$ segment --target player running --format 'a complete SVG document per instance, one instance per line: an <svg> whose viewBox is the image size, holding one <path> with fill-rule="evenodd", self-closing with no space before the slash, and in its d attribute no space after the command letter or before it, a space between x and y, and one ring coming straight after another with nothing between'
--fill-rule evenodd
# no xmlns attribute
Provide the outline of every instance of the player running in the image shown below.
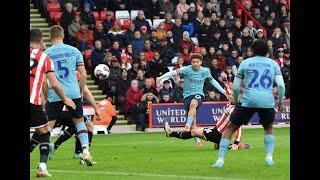
<svg viewBox="0 0 320 180"><path fill-rule="evenodd" d="M72 121L72 114L68 111L66 107L64 107L62 112L58 118L56 124L57 126L57 124L68 127L68 128L64 130L62 135L59 136L59 137L55 142L50 144L49 160L53 158L55 152L61 144L69 139L75 134L76 134L76 128L73 122ZM93 96L87 86L88 85L85 85L83 93L84 99L88 101L88 102L94 109L97 116L97 120L101 120L101 111L96 107L96 103ZM85 117L84 116L84 121L88 130L89 146L90 148L92 139L93 133L93 123ZM79 138L75 135L76 140L75 145L75 157L82 157L82 149L81 144ZM78 81L81 75L77 72L76 71L77 77Z"/></svg>
<svg viewBox="0 0 320 180"><path fill-rule="evenodd" d="M217 162L212 167L221 168L224 164L224 158L230 142L232 134L243 124L247 123L255 112L257 112L265 133L264 140L266 152L266 159L265 159L267 166L273 166L274 164L273 155L275 139L273 128L273 123L275 116L275 102L273 94L273 87L274 81L277 85L278 91L278 111L283 112L284 108L282 103L285 92L285 88L283 78L278 64L273 60L265 57L268 51L267 44L261 40L255 40L252 46L253 51L255 56L247 59L241 63L234 81L234 85L233 96L236 101L238 98L240 89L240 85L243 79L245 86L245 90L243 95L239 102L236 102L236 107L230 117L230 124L222 136L219 146L219 154Z"/></svg>
<svg viewBox="0 0 320 180"><path fill-rule="evenodd" d="M30 128L34 128L35 131L30 141L30 154L37 144L40 144L40 161L38 165L38 169L36 175L38 177L52 176L47 169L46 163L48 158L50 138L50 128L48 125L48 120L46 115L42 108L41 98L42 94L42 87L45 75L51 84L53 90L59 97L63 103L75 109L75 105L71 99L65 97L63 90L60 84L56 78L54 71L54 66L50 58L46 54L41 51L43 44L42 32L38 29L31 29L30 32L30 91Z"/></svg>
<svg viewBox="0 0 320 180"><path fill-rule="evenodd" d="M184 131L190 131L192 126L194 130L196 127L196 114L198 109L201 105L204 98L203 88L205 80L207 80L220 92L229 98L229 95L211 75L209 69L201 66L203 57L200 54L196 53L191 56L191 65L172 71L166 73L157 79L157 87L161 81L166 78L176 75L182 75L184 79L185 83L183 90L183 94L184 100L183 98L184 107L187 113L187 121L185 126ZM196 147L198 148L202 147L200 139L201 138L195 137Z"/></svg>
<svg viewBox="0 0 320 180"><path fill-rule="evenodd" d="M64 36L64 32L62 26L55 25L50 28L49 34L53 45L45 51L52 60L54 64L57 68L56 75L64 90L66 94L66 96L71 98L75 102L76 106L76 111L67 106L67 108L72 115L73 123L74 121L77 131L77 136L79 137L83 150L83 158L88 166L93 166L92 156L90 155L87 129L84 122L83 116L83 112L81 100L83 95L83 91L86 83L86 76L87 76L82 55L80 51L74 47L67 45L63 43ZM51 84L48 84L47 101L46 108L47 114L51 128L53 128L56 120L61 113L64 105L61 100L52 90ZM78 84L75 72L77 70L80 74L80 79Z"/></svg>

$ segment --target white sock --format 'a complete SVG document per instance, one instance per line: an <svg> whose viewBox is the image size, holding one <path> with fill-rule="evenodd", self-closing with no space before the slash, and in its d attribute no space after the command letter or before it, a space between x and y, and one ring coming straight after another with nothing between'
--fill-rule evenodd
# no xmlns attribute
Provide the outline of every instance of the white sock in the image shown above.
<svg viewBox="0 0 320 180"><path fill-rule="evenodd" d="M273 159L272 154L273 153L267 153L266 155L266 159Z"/></svg>
<svg viewBox="0 0 320 180"><path fill-rule="evenodd" d="M39 164L39 168L43 169L41 170L46 170L47 168L46 163L40 162Z"/></svg>
<svg viewBox="0 0 320 180"><path fill-rule="evenodd" d="M220 157L219 156L218 161L220 161L224 162L224 157Z"/></svg>
<svg viewBox="0 0 320 180"><path fill-rule="evenodd" d="M83 154L89 154L90 156L89 149L88 147L84 147L83 150Z"/></svg>

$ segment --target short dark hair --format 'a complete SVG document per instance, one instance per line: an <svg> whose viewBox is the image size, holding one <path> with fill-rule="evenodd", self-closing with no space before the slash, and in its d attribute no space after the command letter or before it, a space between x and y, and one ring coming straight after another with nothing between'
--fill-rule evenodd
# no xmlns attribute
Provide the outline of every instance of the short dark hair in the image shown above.
<svg viewBox="0 0 320 180"><path fill-rule="evenodd" d="M266 56L268 52L268 48L267 43L263 40L255 40L253 43L252 47L251 47L254 54L255 55L262 56Z"/></svg>
<svg viewBox="0 0 320 180"><path fill-rule="evenodd" d="M42 33L40 29L31 29L30 32L30 43L40 43L42 39Z"/></svg>
<svg viewBox="0 0 320 180"><path fill-rule="evenodd" d="M203 60L203 56L199 53L193 53L191 57L191 61L194 59L200 59L202 61Z"/></svg>
<svg viewBox="0 0 320 180"><path fill-rule="evenodd" d="M58 25L55 25L51 27L49 31L49 35L51 40L53 40L58 39L63 37L64 33L64 31L62 27Z"/></svg>

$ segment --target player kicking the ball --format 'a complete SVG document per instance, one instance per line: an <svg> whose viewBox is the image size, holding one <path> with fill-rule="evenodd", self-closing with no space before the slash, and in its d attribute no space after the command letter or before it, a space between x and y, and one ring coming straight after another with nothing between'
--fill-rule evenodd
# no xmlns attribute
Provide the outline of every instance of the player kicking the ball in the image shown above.
<svg viewBox="0 0 320 180"><path fill-rule="evenodd" d="M184 131L188 132L196 128L196 114L198 109L201 105L204 98L203 88L205 80L207 80L220 92L229 98L229 95L211 75L210 70L201 66L203 57L200 54L196 53L191 56L191 65L172 71L166 73L157 79L157 87L164 78L168 78L175 75L182 75L184 79L185 83L183 90L183 94L184 100L183 98L184 107L187 113L187 121L185 126ZM195 137L196 147L198 148L202 147L200 139L201 138Z"/></svg>
<svg viewBox="0 0 320 180"><path fill-rule="evenodd" d="M219 146L219 154L217 162L212 167L222 168L224 164L224 158L228 148L233 133L242 125L248 123L253 114L257 112L261 123L264 129L264 140L266 152L266 156L265 161L268 167L274 165L273 155L275 139L273 128L273 123L275 116L275 102L273 94L273 84L276 83L278 90L278 112L283 112L284 108L282 103L285 92L285 87L279 65L273 60L265 57L268 51L267 44L261 40L254 41L252 46L254 57L247 59L240 64L237 74L234 80L234 85L233 96L235 100L238 100L240 85L243 79L245 86L245 90L243 95L239 102L236 102L236 106L230 117L230 124L222 136Z"/></svg>

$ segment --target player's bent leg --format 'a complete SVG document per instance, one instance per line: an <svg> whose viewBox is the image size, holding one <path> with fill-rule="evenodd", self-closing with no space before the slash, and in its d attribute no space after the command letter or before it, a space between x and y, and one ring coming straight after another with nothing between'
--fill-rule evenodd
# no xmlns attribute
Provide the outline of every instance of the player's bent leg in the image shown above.
<svg viewBox="0 0 320 180"><path fill-rule="evenodd" d="M86 126L88 130L89 145L90 148L91 144L93 136L93 130L94 126L92 121L88 120L86 122Z"/></svg>
<svg viewBox="0 0 320 180"><path fill-rule="evenodd" d="M192 124L195 116L196 116L196 109L198 105L198 101L194 99L192 99L190 103L188 115L187 120L187 122L185 126L184 131L190 131L191 129Z"/></svg>
<svg viewBox="0 0 320 180"><path fill-rule="evenodd" d="M45 126L40 128L36 128L34 133L31 138L30 143L30 154L34 149L40 142L40 138L41 136L39 135L44 134L48 132L50 128L49 129L48 125Z"/></svg>
<svg viewBox="0 0 320 180"><path fill-rule="evenodd" d="M37 129L37 131L39 134L39 140L40 158L40 162L38 166L38 170L37 171L36 176L39 177L51 176L52 175L48 173L46 164L48 157L49 152L50 134L48 124L47 126Z"/></svg>

